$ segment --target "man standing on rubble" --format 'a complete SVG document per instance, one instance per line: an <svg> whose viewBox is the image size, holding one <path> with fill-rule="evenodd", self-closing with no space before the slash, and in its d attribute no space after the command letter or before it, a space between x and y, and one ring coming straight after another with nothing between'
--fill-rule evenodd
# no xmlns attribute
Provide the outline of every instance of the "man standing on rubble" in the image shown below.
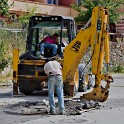
<svg viewBox="0 0 124 124"><path fill-rule="evenodd" d="M48 76L48 88L49 98L50 110L50 114L55 114L55 109L54 94L54 88L55 88L58 98L58 103L60 114L64 114L64 104L63 89L63 84L62 75L61 68L62 68L59 62L54 59L48 60L47 58L46 63L44 66L44 70L45 72Z"/></svg>

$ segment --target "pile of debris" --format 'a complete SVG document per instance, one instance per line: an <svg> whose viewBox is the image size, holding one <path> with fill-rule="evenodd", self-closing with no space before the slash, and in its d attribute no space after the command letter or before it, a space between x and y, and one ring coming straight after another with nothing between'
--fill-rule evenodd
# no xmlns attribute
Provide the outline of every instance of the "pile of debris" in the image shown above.
<svg viewBox="0 0 124 124"><path fill-rule="evenodd" d="M23 101L12 105L9 105L5 108L5 112L10 114L23 115L33 115L40 114L45 115L43 114L48 114L48 106L45 106L47 105L43 102L33 102L27 101Z"/></svg>
<svg viewBox="0 0 124 124"><path fill-rule="evenodd" d="M11 105L10 105L5 108L5 112L9 113L10 114L14 114L18 115L16 114L23 115L34 115L39 114L44 115L49 114L49 106L48 101L43 100L42 102L31 102L27 101L21 102ZM83 112L84 112L94 109L98 108L100 105L99 106L98 102L95 102L91 100L90 101L84 100L76 100L70 99L72 100L65 100L65 115L79 115ZM56 113L58 116L59 112L58 105L56 102Z"/></svg>
<svg viewBox="0 0 124 124"><path fill-rule="evenodd" d="M65 111L68 116L68 114L71 115L79 115L83 112L89 111L100 107L100 105L98 104L99 103L91 100L89 101L84 99L82 100L69 100L65 101Z"/></svg>

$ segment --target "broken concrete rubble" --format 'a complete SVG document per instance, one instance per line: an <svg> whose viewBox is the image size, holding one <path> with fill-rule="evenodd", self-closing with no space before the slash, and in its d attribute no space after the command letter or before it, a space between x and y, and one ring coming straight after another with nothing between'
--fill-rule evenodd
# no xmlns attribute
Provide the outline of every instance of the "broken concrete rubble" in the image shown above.
<svg viewBox="0 0 124 124"><path fill-rule="evenodd" d="M28 101L24 102L20 102L12 105L8 105L5 109L5 112L13 114L28 115L34 115L39 114L44 115L49 114L49 110L48 101L44 100L40 102L32 102ZM72 100L67 100L63 101L65 102L65 115L79 115L83 112L84 112L94 109L98 108L99 106L98 102L92 101L93 100L88 101L84 99L85 100L76 100L70 99ZM58 105L56 102L56 115L60 114L59 113Z"/></svg>

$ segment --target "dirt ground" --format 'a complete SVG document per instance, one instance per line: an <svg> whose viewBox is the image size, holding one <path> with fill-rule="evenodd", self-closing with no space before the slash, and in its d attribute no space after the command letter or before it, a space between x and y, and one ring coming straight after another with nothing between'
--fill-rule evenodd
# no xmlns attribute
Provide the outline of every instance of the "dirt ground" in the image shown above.
<svg viewBox="0 0 124 124"><path fill-rule="evenodd" d="M57 104L57 97L55 97L56 105L56 115L51 115L49 114L48 101L48 94L47 89L44 90L40 92L35 92L33 95L29 96L23 96L21 95L17 97L13 97L12 94L12 84L7 84L0 87L0 124L10 124L14 123L16 124L23 123L27 124L38 123L46 123L50 124L55 123L55 124L62 123L62 124L69 123L80 124L78 123L97 124L102 124L101 121L103 122L102 120L109 122L108 124L116 124L121 122L119 121L124 121L119 115L120 119L116 119L116 121L112 121L115 117L114 118L115 114L122 115L124 114L124 86L124 76L123 74L121 75L114 75L114 83L111 84L110 93L109 97L107 101L103 103L99 103L91 101L80 101L79 98L83 93L78 93L75 97L71 98L65 98L65 115L59 115ZM107 120L107 113L109 117L109 113L111 115L110 116ZM110 118L111 120L108 119Z"/></svg>

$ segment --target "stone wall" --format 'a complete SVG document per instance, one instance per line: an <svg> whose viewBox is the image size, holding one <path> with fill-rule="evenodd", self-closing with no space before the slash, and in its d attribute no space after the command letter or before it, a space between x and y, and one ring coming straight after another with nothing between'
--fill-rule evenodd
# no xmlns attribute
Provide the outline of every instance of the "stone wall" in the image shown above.
<svg viewBox="0 0 124 124"><path fill-rule="evenodd" d="M120 64L124 66L124 42L110 42L110 64L116 65Z"/></svg>
<svg viewBox="0 0 124 124"><path fill-rule="evenodd" d="M110 49L110 61L109 66L113 68L114 67L120 65L122 65L124 68L124 42L110 42L110 47L109 45ZM92 67L90 59L91 57L89 50L90 52L90 48L89 48L84 56L81 61L81 64L83 62L87 63L86 71L87 69L90 74L91 67Z"/></svg>

